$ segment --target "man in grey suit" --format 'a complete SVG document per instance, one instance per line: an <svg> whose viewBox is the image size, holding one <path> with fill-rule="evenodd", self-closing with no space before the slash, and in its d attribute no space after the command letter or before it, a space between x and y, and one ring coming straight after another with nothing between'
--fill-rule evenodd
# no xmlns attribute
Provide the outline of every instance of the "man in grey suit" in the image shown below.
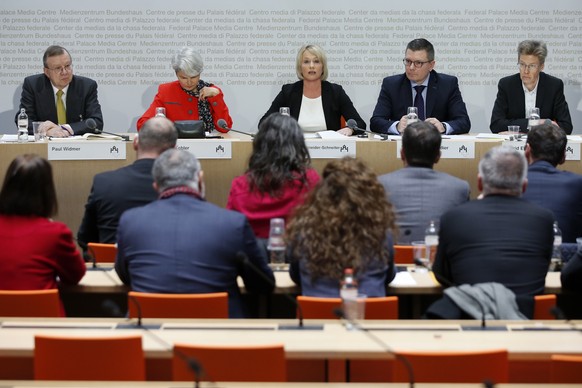
<svg viewBox="0 0 582 388"><path fill-rule="evenodd" d="M408 244L413 241L424 240L425 230L431 220L438 221L443 213L469 199L469 184L465 181L447 174L433 170L433 165L439 161L440 157L441 135L433 124L426 122L417 122L407 126L402 137L401 158L404 164L404 168L391 173L380 176L379 181L384 187L388 198L395 208L400 235L397 242L401 244Z"/></svg>

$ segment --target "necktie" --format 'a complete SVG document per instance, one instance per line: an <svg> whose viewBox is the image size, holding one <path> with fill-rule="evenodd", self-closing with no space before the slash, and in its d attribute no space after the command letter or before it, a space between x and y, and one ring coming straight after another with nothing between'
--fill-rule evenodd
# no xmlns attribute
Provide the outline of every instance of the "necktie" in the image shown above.
<svg viewBox="0 0 582 388"><path fill-rule="evenodd" d="M413 87L416 91L416 95L414 101L414 105L417 109L418 114L418 118L420 121L424 121L426 119L425 114L425 107L424 100L422 94L423 91L425 87L424 85L418 85Z"/></svg>
<svg viewBox="0 0 582 388"><path fill-rule="evenodd" d="M64 104L62 98L63 92L62 90L58 90L56 94L57 96L56 105L57 109L57 113L58 123L59 125L67 123L66 112Z"/></svg>

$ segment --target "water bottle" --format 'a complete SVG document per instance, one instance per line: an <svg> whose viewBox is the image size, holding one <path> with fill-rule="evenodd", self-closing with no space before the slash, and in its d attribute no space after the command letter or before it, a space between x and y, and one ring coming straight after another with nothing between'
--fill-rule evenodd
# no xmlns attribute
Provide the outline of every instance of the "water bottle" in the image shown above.
<svg viewBox="0 0 582 388"><path fill-rule="evenodd" d="M166 117L166 111L165 107L157 107L155 117Z"/></svg>
<svg viewBox="0 0 582 388"><path fill-rule="evenodd" d="M438 230L435 221L431 220L425 232L425 240L427 263L425 263L429 269L431 268L435 258L438 245L439 241Z"/></svg>
<svg viewBox="0 0 582 388"><path fill-rule="evenodd" d="M346 268L344 271L344 275L343 279L340 284L340 296L342 300L342 305L344 316L347 320L352 320L357 319L358 311L358 286L357 281L354 277L354 273L352 268ZM348 322L347 326L350 330L352 325Z"/></svg>
<svg viewBox="0 0 582 388"><path fill-rule="evenodd" d="M24 143L28 142L28 117L26 113L24 108L21 108L20 113L18 117L18 130L17 139L19 143Z"/></svg>
<svg viewBox="0 0 582 388"><path fill-rule="evenodd" d="M562 235L561 231L558 226L557 220L553 225L553 229L554 237L552 255L549 270L551 272L557 272L561 271L562 267L561 249L562 241Z"/></svg>
<svg viewBox="0 0 582 388"><path fill-rule="evenodd" d="M282 218L272 218L270 221L270 226L268 244L267 248L269 252L271 266L276 270L283 269L285 266L285 254L286 246L284 238L285 226L285 220Z"/></svg>

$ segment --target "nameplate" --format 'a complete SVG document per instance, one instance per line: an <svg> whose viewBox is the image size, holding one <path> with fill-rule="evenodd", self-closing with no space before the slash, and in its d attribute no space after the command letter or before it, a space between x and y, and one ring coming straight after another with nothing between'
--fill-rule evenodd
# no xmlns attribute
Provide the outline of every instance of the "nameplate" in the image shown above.
<svg viewBox="0 0 582 388"><path fill-rule="evenodd" d="M339 159L347 156L356 157L356 141L347 139L345 140L336 140L310 139L305 141L311 157L313 159Z"/></svg>
<svg viewBox="0 0 582 388"><path fill-rule="evenodd" d="M581 145L582 143L578 142L568 141L565 152L566 156L566 160L575 161L581 161ZM521 152L525 152L526 140L522 140L520 141L506 141L502 144L512 147L517 150Z"/></svg>
<svg viewBox="0 0 582 388"><path fill-rule="evenodd" d="M126 160L126 143L119 141L96 140L94 141L66 141L52 140L47 143L48 151L48 160Z"/></svg>
<svg viewBox="0 0 582 388"><path fill-rule="evenodd" d="M475 142L472 140L465 140L467 139L459 140L452 139L448 140L442 140L440 151L441 151L441 159L475 159ZM396 158L400 160L400 152L402 145L402 140L397 140Z"/></svg>
<svg viewBox="0 0 582 388"><path fill-rule="evenodd" d="M189 152L196 156L199 159L232 159L232 142L228 140L210 139L178 139L176 148L180 150L184 150Z"/></svg>

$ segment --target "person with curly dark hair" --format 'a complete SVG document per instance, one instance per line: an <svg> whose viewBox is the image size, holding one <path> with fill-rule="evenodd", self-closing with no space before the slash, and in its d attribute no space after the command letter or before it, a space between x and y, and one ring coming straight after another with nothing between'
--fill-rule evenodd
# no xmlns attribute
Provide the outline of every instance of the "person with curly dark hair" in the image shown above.
<svg viewBox="0 0 582 388"><path fill-rule="evenodd" d="M359 284L359 291L369 297L386 296L386 286L395 276L393 257L393 236L398 234L392 206L386 198L384 188L378 181L375 173L361 160L350 158L344 158L330 162L325 168L321 181L308 196L303 204L297 208L288 226L286 236L290 261L290 275L294 282L301 286L303 295L321 297L339 297L340 282L346 268L353 268Z"/></svg>
<svg viewBox="0 0 582 388"><path fill-rule="evenodd" d="M271 218L286 218L296 206L302 203L307 193L313 188L320 178L316 170L310 167L310 157L304 139L302 130L294 118L277 113L273 113L261 123L259 130L253 141L253 150L246 173L233 180L226 208L245 214L258 238L267 239L269 234L269 224Z"/></svg>

